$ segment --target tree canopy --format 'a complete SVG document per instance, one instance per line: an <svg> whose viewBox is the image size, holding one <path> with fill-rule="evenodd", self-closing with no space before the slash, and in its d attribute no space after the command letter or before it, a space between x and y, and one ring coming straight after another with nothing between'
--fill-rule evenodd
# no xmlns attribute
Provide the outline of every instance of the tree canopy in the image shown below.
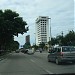
<svg viewBox="0 0 75 75"><path fill-rule="evenodd" d="M60 35L56 36L56 38L52 38L51 41L52 46L53 45L57 44L66 46L70 45L68 46L75 46L75 33L72 29L72 31L70 31L65 35L64 36ZM48 45L50 42L49 40Z"/></svg>
<svg viewBox="0 0 75 75"><path fill-rule="evenodd" d="M14 40L14 36L18 36L18 34L23 34L28 31L28 27L26 28L25 26L27 25L26 21L23 21L23 18L19 16L20 15L16 12L9 9L2 11L1 9L0 12L0 47L4 46L10 42Z"/></svg>
<svg viewBox="0 0 75 75"><path fill-rule="evenodd" d="M23 48L27 49L31 47L31 46L30 42L28 42L24 44L23 47Z"/></svg>
<svg viewBox="0 0 75 75"><path fill-rule="evenodd" d="M39 45L39 47L43 49L45 47L45 43L43 42L42 41Z"/></svg>

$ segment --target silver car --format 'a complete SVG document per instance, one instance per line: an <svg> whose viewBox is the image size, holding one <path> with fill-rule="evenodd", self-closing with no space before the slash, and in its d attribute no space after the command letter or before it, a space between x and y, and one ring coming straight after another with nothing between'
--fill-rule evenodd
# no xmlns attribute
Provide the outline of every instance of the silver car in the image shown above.
<svg viewBox="0 0 75 75"><path fill-rule="evenodd" d="M54 48L49 52L48 57L47 57L49 62L52 61L56 62L56 64L60 64L62 62L69 62L67 61L75 62L75 47L73 46L61 46Z"/></svg>

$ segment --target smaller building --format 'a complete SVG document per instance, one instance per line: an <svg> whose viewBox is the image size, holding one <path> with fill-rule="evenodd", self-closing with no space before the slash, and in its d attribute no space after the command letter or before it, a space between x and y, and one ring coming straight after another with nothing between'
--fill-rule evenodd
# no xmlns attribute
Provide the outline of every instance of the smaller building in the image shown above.
<svg viewBox="0 0 75 75"><path fill-rule="evenodd" d="M27 35L26 38L26 43L30 43L30 35Z"/></svg>

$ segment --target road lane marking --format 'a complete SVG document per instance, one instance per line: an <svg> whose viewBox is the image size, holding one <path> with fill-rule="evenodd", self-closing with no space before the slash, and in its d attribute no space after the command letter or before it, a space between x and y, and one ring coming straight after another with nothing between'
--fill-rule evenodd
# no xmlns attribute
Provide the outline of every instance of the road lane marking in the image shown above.
<svg viewBox="0 0 75 75"><path fill-rule="evenodd" d="M39 67L49 74L54 74L54 73L48 70L42 66Z"/></svg>
<svg viewBox="0 0 75 75"><path fill-rule="evenodd" d="M34 60L30 59L30 61L35 62Z"/></svg>
<svg viewBox="0 0 75 75"><path fill-rule="evenodd" d="M45 68L41 66L38 66L49 74L55 74ZM32 61L34 63L36 62L32 59L29 60Z"/></svg>
<svg viewBox="0 0 75 75"><path fill-rule="evenodd" d="M55 74L50 71L46 69L44 70L49 74Z"/></svg>

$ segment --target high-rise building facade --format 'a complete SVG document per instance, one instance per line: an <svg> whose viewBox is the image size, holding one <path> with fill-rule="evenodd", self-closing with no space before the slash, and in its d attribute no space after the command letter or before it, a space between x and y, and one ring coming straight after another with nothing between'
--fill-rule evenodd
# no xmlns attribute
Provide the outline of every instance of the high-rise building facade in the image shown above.
<svg viewBox="0 0 75 75"><path fill-rule="evenodd" d="M35 26L36 30L35 28L36 34L36 45L38 45L43 42L46 44L48 43L49 39L49 21L48 16L39 16L36 20L35 24L36 22Z"/></svg>

